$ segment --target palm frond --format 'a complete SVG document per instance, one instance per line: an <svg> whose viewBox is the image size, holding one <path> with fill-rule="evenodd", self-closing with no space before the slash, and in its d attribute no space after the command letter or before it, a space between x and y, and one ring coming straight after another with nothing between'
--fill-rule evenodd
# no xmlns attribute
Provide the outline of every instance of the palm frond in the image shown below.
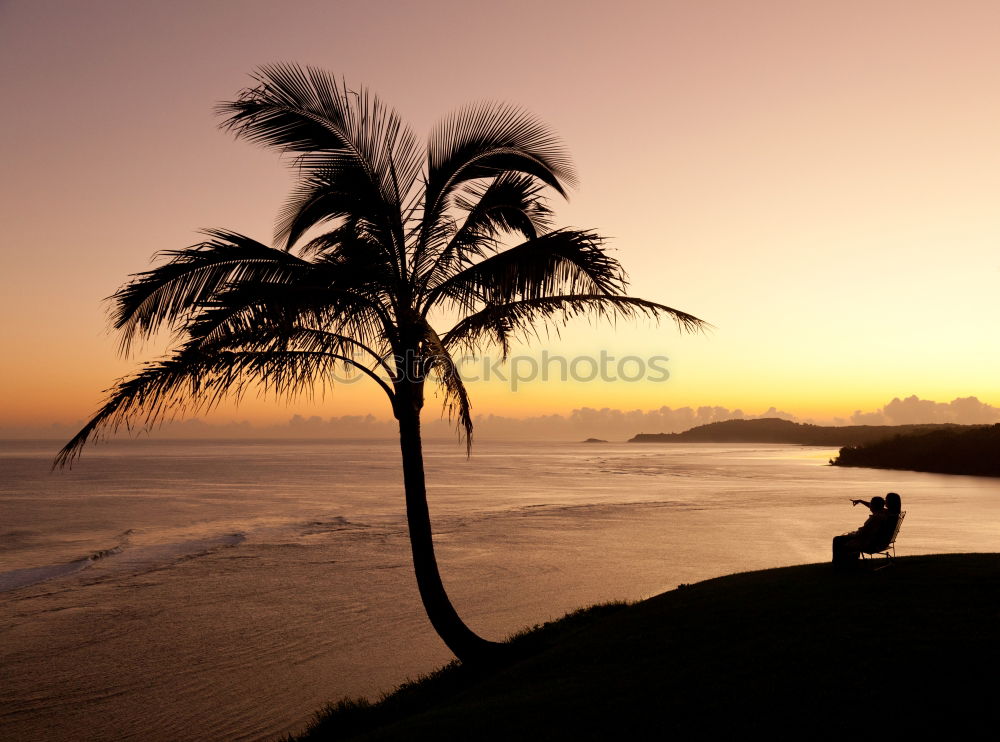
<svg viewBox="0 0 1000 742"><path fill-rule="evenodd" d="M71 465L89 440L126 428L151 429L182 414L209 411L227 396L240 401L250 386L257 386L263 394L271 393L279 397L313 396L317 390L331 385L333 372L341 365L346 364L372 376L371 372L351 358L334 353L297 350L241 351L210 349L187 345L167 359L147 363L135 374L118 380L106 393L105 401L89 421L57 454L52 468Z"/></svg>
<svg viewBox="0 0 1000 742"><path fill-rule="evenodd" d="M238 233L217 229L204 231L211 239L183 250L161 253L169 258L169 262L137 275L111 297L110 319L112 327L121 333L121 351L127 354L136 338L153 334L164 326L176 329L179 322L223 287L233 282L252 280L260 282L291 282L308 264L296 257L274 249Z"/></svg>
<svg viewBox="0 0 1000 742"><path fill-rule="evenodd" d="M293 162L306 179L324 183L329 191L327 201L336 200L331 194L349 194L365 203L365 210L392 235L401 266L404 258L403 229L400 219L402 207L420 172L420 151L415 138L396 113L365 89L352 91L325 71L291 64L277 64L259 68L255 76L256 86L244 90L235 101L220 104L216 110L225 117L222 127L247 140L295 155ZM321 211L312 210L309 217L303 216L290 220L287 212L279 225L279 234L301 234L309 228L311 219L325 220ZM301 195L290 202L290 208L303 201ZM310 204L316 197L314 193L304 200Z"/></svg>
<svg viewBox="0 0 1000 742"><path fill-rule="evenodd" d="M502 172L519 172L535 176L565 196L564 184L575 185L576 177L567 153L556 135L539 120L525 110L508 104L486 102L467 106L442 120L431 133L428 148L428 203L433 206L439 196L458 184L475 178L493 177Z"/></svg>
<svg viewBox="0 0 1000 742"><path fill-rule="evenodd" d="M667 317L673 320L681 331L694 332L707 330L710 325L694 316L661 304L633 297L596 294L588 295L577 294L562 296L551 296L529 299L496 305L491 305L461 320L442 337L443 344L449 349L462 348L474 350L490 344L499 348L504 359L508 356L512 341L537 338L541 327L558 328L575 318L588 317L600 320L631 319L644 316L655 319Z"/></svg>
<svg viewBox="0 0 1000 742"><path fill-rule="evenodd" d="M424 212L424 229L417 252L426 250L430 231L445 212L456 189L464 183L481 178L494 178L504 173L519 173L535 178L565 196L567 187L575 184L576 178L568 155L556 136L536 118L522 109L503 104L483 103L464 108L440 122L429 139Z"/></svg>
<svg viewBox="0 0 1000 742"><path fill-rule="evenodd" d="M350 290L305 284L288 287L284 285L246 282L219 292L188 319L182 329L186 341L206 349L224 342L232 346L235 342L247 349L274 349L274 342L283 335L291 335L300 328L356 339L357 345L381 348L373 356L378 357L388 349L394 336L391 321L376 299L359 290Z"/></svg>
<svg viewBox="0 0 1000 742"><path fill-rule="evenodd" d="M375 373L381 371L391 381L394 372L384 360L391 352L391 348L381 336L375 336L375 345L368 345L357 338L362 333L344 334L322 328L332 324L322 311L311 313L299 311L275 315L272 307L266 307L262 312L255 312L259 307L232 312L227 309L218 310L222 318L217 321L210 314L198 319L206 328L192 327L190 344L204 351L227 349L258 352L281 352L292 351L323 354L350 359L357 368L363 366ZM376 379L385 391L391 391L382 379ZM303 324L312 321L314 325Z"/></svg>
<svg viewBox="0 0 1000 742"><path fill-rule="evenodd" d="M473 426L471 411L471 405L466 388L453 359L441 339L429 324L424 323L424 341L427 351L424 373L435 374L444 391L444 413L450 419L458 418L459 430L464 433L467 455L471 453Z"/></svg>
<svg viewBox="0 0 1000 742"><path fill-rule="evenodd" d="M462 230L468 235L495 235L505 233L518 233L529 239L549 229L552 223L552 211L547 205L543 194L545 189L535 178L517 173L506 173L486 183L476 182L467 184L463 190L457 192L454 201L455 207L467 214Z"/></svg>
<svg viewBox="0 0 1000 742"><path fill-rule="evenodd" d="M275 228L275 242L289 249L310 229L337 219L346 219L355 224L366 222L372 235L378 234L379 238L372 241L373 248L391 243L391 235L384 234L385 222L382 203L378 201L373 204L364 198L364 182L367 177L359 168L352 168L333 173L315 173L299 179L287 201L279 212Z"/></svg>
<svg viewBox="0 0 1000 742"><path fill-rule="evenodd" d="M474 182L468 184L456 194L454 208L465 215L461 227L456 229L442 219L438 219L438 226L443 227L438 234L430 234L421 262L413 267L420 274L419 283L423 286L440 282L441 278L454 272L455 266L484 255L487 250L498 242L499 237L509 234L518 234L530 240L551 227L551 212L543 196L544 186L532 177L514 173L507 173L486 183Z"/></svg>
<svg viewBox="0 0 1000 742"><path fill-rule="evenodd" d="M257 280L255 276L239 277L221 285L194 308L181 330L191 331L190 323L197 319L201 311L228 307L265 308L274 316L278 313L294 322L301 322L304 315L323 317L328 326L350 327L364 338L377 336L394 337L391 294L396 283L392 271L382 255L371 249L363 225L346 224L308 244L313 259L295 258L298 269L291 281Z"/></svg>
<svg viewBox="0 0 1000 742"><path fill-rule="evenodd" d="M551 232L494 255L470 266L444 280L429 290L425 303L427 309L442 301L450 302L465 311L472 311L483 304L500 305L526 299L582 294L620 295L626 287L625 274L618 262L603 249L603 238L591 231L564 229Z"/></svg>
<svg viewBox="0 0 1000 742"><path fill-rule="evenodd" d="M311 239L297 248L297 253L302 259L307 259L333 252L340 251L344 245L360 241L366 241L366 230L361 219L349 214L340 225Z"/></svg>

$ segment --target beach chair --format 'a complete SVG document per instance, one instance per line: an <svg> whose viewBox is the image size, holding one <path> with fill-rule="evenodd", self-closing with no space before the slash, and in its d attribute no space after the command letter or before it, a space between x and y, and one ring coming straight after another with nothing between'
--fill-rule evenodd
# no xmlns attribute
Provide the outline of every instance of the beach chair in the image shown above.
<svg viewBox="0 0 1000 742"><path fill-rule="evenodd" d="M888 541L870 550L861 550L861 556L862 560L868 559L873 560L877 557L882 557L887 560L892 560L895 556L894 545L900 529L903 520L907 511L901 511L898 516ZM879 569L889 564L887 563L882 565Z"/></svg>

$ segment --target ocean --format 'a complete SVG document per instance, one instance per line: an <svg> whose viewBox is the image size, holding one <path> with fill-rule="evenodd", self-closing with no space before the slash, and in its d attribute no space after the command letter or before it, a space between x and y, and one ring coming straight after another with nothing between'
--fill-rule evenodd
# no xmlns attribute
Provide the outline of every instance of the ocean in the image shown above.
<svg viewBox="0 0 1000 742"><path fill-rule="evenodd" d="M0 441L0 740L264 740L301 730L323 704L345 696L373 697L452 659L424 617L410 566L398 448L396 441L180 441L143 439L93 446L71 470L49 472L57 441ZM729 573L828 560L831 536L858 527L866 514L848 500L899 491L908 514L896 546L899 554L997 551L1000 481L986 478L829 467L833 449L774 445L476 442L470 459L457 441L424 442L429 498L441 572L458 611L478 633L495 640L594 602L641 599L687 583Z"/></svg>

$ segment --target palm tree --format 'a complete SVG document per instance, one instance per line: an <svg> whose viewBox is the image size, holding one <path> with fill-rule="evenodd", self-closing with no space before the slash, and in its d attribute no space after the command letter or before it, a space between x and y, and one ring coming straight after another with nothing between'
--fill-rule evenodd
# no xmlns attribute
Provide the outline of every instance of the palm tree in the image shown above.
<svg viewBox="0 0 1000 742"><path fill-rule="evenodd" d="M545 127L519 108L487 103L464 108L435 127L425 151L392 110L366 91L352 91L324 71L290 65L262 67L254 77L256 84L220 107L224 127L235 135L291 155L300 177L278 219L275 248L228 230L209 230L203 243L167 253L165 263L135 276L112 297L111 319L126 354L136 341L168 328L182 341L171 356L143 364L135 374L118 380L93 418L60 450L54 465L71 464L89 439L137 424L149 427L180 413L205 411L227 395L239 398L252 386L282 396L313 391L347 368L362 373L385 392L398 423L410 541L419 592L430 621L447 646L463 661L480 659L499 646L479 637L462 622L445 592L434 555L421 448L420 418L426 383L442 389L445 408L470 447L473 427L468 396L453 359L456 351L496 346L505 358L513 341L536 333L539 322L560 325L578 314L604 317L667 316L687 331L701 327L701 320L666 306L624 295L626 275L592 230L552 229L544 192L549 188L564 196L575 175L560 144ZM450 320L450 329L440 334L432 324Z"/></svg>

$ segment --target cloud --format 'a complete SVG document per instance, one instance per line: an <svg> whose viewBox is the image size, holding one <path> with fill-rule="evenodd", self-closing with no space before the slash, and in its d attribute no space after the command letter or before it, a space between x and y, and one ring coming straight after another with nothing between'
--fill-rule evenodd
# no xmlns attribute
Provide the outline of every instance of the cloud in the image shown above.
<svg viewBox="0 0 1000 742"><path fill-rule="evenodd" d="M522 438L572 440L592 437L613 440L627 439L639 433L659 433L680 432L696 426L732 419L749 419L765 417L780 417L794 419L792 415L777 410L773 407L758 415L748 415L740 409L731 410L720 406L684 407L675 409L665 406L652 410L624 410L608 408L597 409L586 407L575 409L568 416L552 415L523 418L510 418L492 415L476 419L477 430L485 438Z"/></svg>
<svg viewBox="0 0 1000 742"><path fill-rule="evenodd" d="M895 398L881 409L873 412L856 411L851 418L852 424L873 425L891 425L933 423L986 424L1000 422L1000 408L982 402L973 396L955 399L948 403L942 403L920 399L915 395L903 399Z"/></svg>
<svg viewBox="0 0 1000 742"><path fill-rule="evenodd" d="M651 410L580 407L565 415L556 414L519 418L491 414L475 416L475 436L480 439L573 441L592 437L610 440L626 440L639 433L681 432L699 425L733 419L781 418L799 422L811 422L772 407L758 414L747 414L741 409L712 406L674 408L664 406ZM328 417L294 415L285 423L255 424L245 421L211 424L197 418L168 423L150 433L153 438L204 438L379 439L396 438L398 431L394 420L378 418L370 414ZM866 412L857 409L848 421L841 418L816 422L820 424L891 425L921 423L989 424L1000 421L1000 408L981 402L975 397L959 398L946 403L922 400L914 395L904 399L895 398L879 410ZM0 438L30 438L68 440L82 426L82 421L75 424L12 428L0 428ZM422 426L425 439L458 438L455 424L426 413Z"/></svg>
<svg viewBox="0 0 1000 742"><path fill-rule="evenodd" d="M740 409L731 410L722 406L683 407L675 409L665 406L651 411L581 407L566 415L555 414L520 418L489 414L475 416L475 437L483 439L525 440L580 440L590 437L618 440L628 439L638 433L680 432L699 425L731 419L748 419L764 417L780 417L792 420L795 416L772 407L758 415L749 415ZM306 417L296 414L286 423L254 425L246 421L223 423L208 423L199 419L169 422L155 429L150 435L157 438L393 438L399 434L395 421L372 416ZM82 426L82 421L74 425L54 425L41 428L0 429L0 437L25 438L29 437L67 440ZM454 423L426 414L422 426L425 438L454 438L458 435Z"/></svg>

